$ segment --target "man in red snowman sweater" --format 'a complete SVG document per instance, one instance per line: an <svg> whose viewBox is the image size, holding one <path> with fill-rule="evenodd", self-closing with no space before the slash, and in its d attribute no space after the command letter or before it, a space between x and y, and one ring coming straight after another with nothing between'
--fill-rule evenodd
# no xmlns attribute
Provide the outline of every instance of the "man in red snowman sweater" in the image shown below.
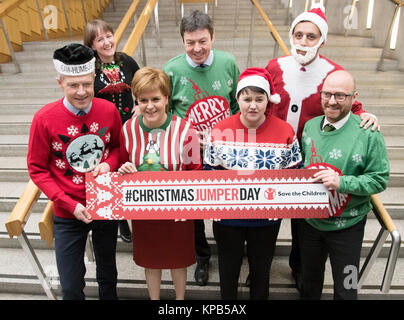
<svg viewBox="0 0 404 320"><path fill-rule="evenodd" d="M121 126L120 116L114 104L102 99L94 98L94 55L91 49L80 44L73 43L55 51L53 60L58 76L57 80L66 97L43 106L34 116L30 131L27 162L30 177L42 192L54 203L54 230L56 261L62 289L63 299L84 299L85 273L84 255L87 236L91 229L97 268L96 278L99 285L99 299L116 299L117 270L115 260L117 232L117 221L93 221L85 206L86 195L85 186L85 173L92 171L94 176L109 171L115 171L119 164L119 137Z"/></svg>

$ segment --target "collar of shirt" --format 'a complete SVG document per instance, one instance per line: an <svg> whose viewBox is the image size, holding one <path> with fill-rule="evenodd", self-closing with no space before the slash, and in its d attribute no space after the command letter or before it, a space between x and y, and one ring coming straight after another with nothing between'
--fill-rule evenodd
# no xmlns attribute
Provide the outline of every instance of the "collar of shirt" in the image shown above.
<svg viewBox="0 0 404 320"><path fill-rule="evenodd" d="M208 57L202 64L209 66L212 64L214 55L213 50L211 50L209 55ZM200 64L196 64L186 53L186 59L189 64L193 67L195 68L200 66Z"/></svg>
<svg viewBox="0 0 404 320"><path fill-rule="evenodd" d="M67 110L68 110L74 114L77 115L77 114L80 110L76 108L68 101L66 97L64 97L63 102L63 103ZM86 108L81 111L84 111L87 115L90 110L92 106L92 101L89 106Z"/></svg>
<svg viewBox="0 0 404 320"><path fill-rule="evenodd" d="M327 119L328 118L324 117L324 120L323 124L322 129L323 131L326 124L330 124L335 127L336 130L340 129L348 120L351 113L350 111L345 117L334 123L330 123Z"/></svg>

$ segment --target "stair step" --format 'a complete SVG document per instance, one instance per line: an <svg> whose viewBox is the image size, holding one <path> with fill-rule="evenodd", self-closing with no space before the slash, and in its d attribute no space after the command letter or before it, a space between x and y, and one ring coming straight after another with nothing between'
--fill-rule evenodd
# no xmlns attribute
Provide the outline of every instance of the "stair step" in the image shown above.
<svg viewBox="0 0 404 320"><path fill-rule="evenodd" d="M374 57L379 58L382 50L381 48L372 48L360 47L344 48L337 46L327 46L322 49L321 53L327 57L332 55L334 57L341 56L358 57ZM36 64L53 66L52 61L53 50L60 47L60 44L56 43L54 47L47 50L35 51L29 50L16 53L17 60L20 64L29 63L35 58ZM235 55L239 54L246 55L248 51L249 40L244 38L242 39L230 39L226 38L215 43L214 47L219 50L225 50ZM174 56L183 52L182 40L177 38L168 39L163 36L161 40L162 47L168 56ZM268 52L267 50L273 50L275 44L269 37L267 41L255 41L252 52L256 55L261 55L269 59ZM156 47L156 43L155 39L148 39L145 43L148 48L152 47ZM121 41L123 45L126 41L124 37ZM148 56L153 55L153 52L148 52Z"/></svg>
<svg viewBox="0 0 404 320"><path fill-rule="evenodd" d="M72 42L82 43L82 35L60 40L24 42L22 51L15 54L23 72L19 74L11 74L16 69L12 63L2 64L0 76L0 196L0 253L3 261L11 261L6 264L0 264L0 299L11 295L20 298L45 299L42 288L20 247L18 240L9 238L5 228L5 222L29 179L26 167L26 158L29 129L34 113L44 105L64 96L55 79L56 75L52 61L53 50ZM356 36L353 30L351 37L329 34L326 46L321 49L321 54L334 61L353 73L356 79L360 100L366 110L378 116L388 151L392 172L388 189L379 195L400 233L404 232L403 202L404 186L404 88L404 72L399 72L397 60L385 59L386 72L375 71L383 48L374 48L374 38L365 36ZM234 54L240 70L246 69L251 6L250 1L239 1L239 10L235 27L235 2L231 0L220 0L214 11L215 29L215 39L214 48ZM153 21L147 25L144 37L148 65L161 68L168 59L184 52L179 26L175 26L175 13L171 1L161 1L159 5L160 29L162 49L157 46ZM299 299L287 264L291 244L290 219L283 219L281 226L276 253L271 271L270 299ZM119 274L118 291L121 299L148 299L143 269L135 265L132 260L132 245L117 240L117 254ZM379 291L391 242L389 236L374 267L359 295L359 299L404 299L404 278L400 272L404 266L404 251L400 253L390 293L385 295ZM47 273L54 276L53 283L60 296L60 288L55 265L54 251L47 249L44 241L39 238L38 221L47 202L46 196L42 194L39 201L33 209L25 230ZM213 238L211 221L206 220L206 233L213 255L211 262L209 283L207 287L196 287L193 277L195 265L188 268L187 299L220 299L216 244ZM274 44L268 28L256 11L252 65L264 67L272 57ZM285 43L289 48L289 27L286 23L285 1L267 0L260 3L272 21ZM370 212L367 222L362 253L362 263L380 229L377 219ZM128 0L118 0L115 12L110 5L102 17L116 29L123 15L132 2ZM91 299L96 299L98 292L95 277L95 264L87 263L86 294ZM173 286L167 272L163 273L162 298L173 299ZM243 285L248 272L248 265L244 259L240 279L240 297L248 300L248 289ZM327 262L324 299L332 299L331 269ZM126 30L118 48L122 48L132 30ZM203 9L203 4L185 5L186 11L192 8ZM142 64L139 54L140 44L133 56L138 63ZM142 0L139 13L146 2ZM178 4L177 17L181 16ZM212 5L209 11L212 16Z"/></svg>
<svg viewBox="0 0 404 320"><path fill-rule="evenodd" d="M13 261L14 263L0 265L0 292L17 292L23 294L42 294L43 290L38 281L33 270L26 257L21 249L2 249L2 255L6 261ZM117 253L118 282L117 286L118 296L122 299L147 299L148 297L143 268L134 264L131 253ZM367 299L377 297L377 299L400 299L404 297L403 289L404 279L398 271L404 267L403 260L398 260L393 280L393 284L388 295L380 293L380 286L384 272L386 259L382 258L377 260L359 293L359 299ZM270 300L281 297L291 299L298 299L298 295L293 282L288 264L288 258L275 256L271 267L270 284ZM217 256L211 257L208 285L203 287L196 286L193 277L195 265L188 267L187 278L186 299L190 300L213 299L220 299L220 292ZM53 250L36 250L37 256L50 280L51 285L60 298L60 285ZM92 298L97 297L98 290L95 278L95 263L86 262L87 271L85 278L86 284L85 295ZM162 274L161 299L174 299L173 285L168 271L164 270ZM245 257L241 268L239 284L239 298L248 299L249 288L244 285L248 272L248 265ZM331 299L332 287L332 276L329 262L327 262L324 283L324 299Z"/></svg>

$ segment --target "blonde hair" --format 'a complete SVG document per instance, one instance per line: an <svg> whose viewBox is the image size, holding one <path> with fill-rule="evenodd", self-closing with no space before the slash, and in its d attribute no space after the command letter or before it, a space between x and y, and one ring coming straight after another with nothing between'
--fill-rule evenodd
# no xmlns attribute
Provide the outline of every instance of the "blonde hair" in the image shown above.
<svg viewBox="0 0 404 320"><path fill-rule="evenodd" d="M162 70L150 67L143 67L136 72L132 80L131 86L133 95L137 97L143 93L155 90L159 90L165 96L170 97L171 90L170 87L170 80L167 74Z"/></svg>

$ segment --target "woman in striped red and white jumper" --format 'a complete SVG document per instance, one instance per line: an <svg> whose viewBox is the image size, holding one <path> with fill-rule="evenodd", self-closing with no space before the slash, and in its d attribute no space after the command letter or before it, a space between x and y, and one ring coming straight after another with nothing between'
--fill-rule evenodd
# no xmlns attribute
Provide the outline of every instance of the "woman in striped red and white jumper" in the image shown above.
<svg viewBox="0 0 404 320"><path fill-rule="evenodd" d="M118 172L122 174L133 173L137 171L163 171L196 170L201 169L200 149L198 136L190 123L172 114L167 112L170 93L170 82L168 76L161 70L145 67L135 74L132 83L132 91L139 105L140 115L129 120L124 124L121 134L121 166ZM195 263L194 232L194 224L193 220L179 222L171 220L132 220L133 242L133 257L136 264L145 268L145 272L150 298L154 300L160 298L160 289L162 269L170 269L176 293L176 299L184 299L187 271L187 267Z"/></svg>

